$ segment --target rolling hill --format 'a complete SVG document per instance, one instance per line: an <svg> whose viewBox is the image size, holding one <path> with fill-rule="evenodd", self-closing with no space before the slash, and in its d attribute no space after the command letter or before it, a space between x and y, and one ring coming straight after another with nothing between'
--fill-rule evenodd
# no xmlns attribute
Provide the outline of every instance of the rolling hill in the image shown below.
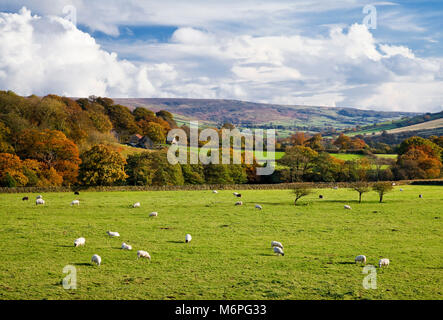
<svg viewBox="0 0 443 320"><path fill-rule="evenodd" d="M418 114L405 112L387 112L337 107L308 106L267 104L233 100L207 99L148 98L113 98L115 102L132 108L143 107L156 111L163 109L173 113L179 121L199 120L208 125L220 125L227 121L239 127L264 128L275 128L280 131L289 130L302 130L316 132L323 132L326 128L343 129L357 126L361 126L413 116Z"/></svg>

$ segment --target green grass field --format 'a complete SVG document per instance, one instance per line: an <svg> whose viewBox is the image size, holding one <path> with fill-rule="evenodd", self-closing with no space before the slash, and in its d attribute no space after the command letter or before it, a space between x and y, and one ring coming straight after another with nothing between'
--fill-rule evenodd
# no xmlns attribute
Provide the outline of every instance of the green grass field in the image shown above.
<svg viewBox="0 0 443 320"><path fill-rule="evenodd" d="M217 194L207 191L125 192L81 192L80 197L69 193L43 193L46 205L37 207L34 201L36 194L29 194L31 201L21 202L22 194L0 194L0 299L442 299L443 261L442 186L404 186L403 193L397 188L385 196L385 203L379 204L375 193L364 194L362 204L357 203L358 193L344 189L319 189L313 194L300 200L298 207L293 205L293 196L289 190L259 190L242 191L244 206L233 206L237 200L230 191L221 191ZM391 266L377 270L377 289L363 289L363 267L352 262L357 254L367 255L367 264L376 265L380 258L390 258ZM77 290L66 290L62 288L63 267L71 264L77 268ZM283 242L286 256L274 256L270 243L274 240ZM152 261L136 260L136 251L142 249L151 253ZM86 238L86 247L73 248L73 240L82 236ZM102 257L102 265L98 267L90 264L91 256L96 253ZM121 238L110 238L105 234L108 230L120 232ZM122 241L132 245L133 251L120 250ZM194 239L188 244L184 243L185 233L191 233ZM80 201L80 207L71 207L70 202L77 197ZM147 216L153 210L160 214L155 219ZM141 201L141 208L133 209L130 204ZM253 208L256 202L263 206L262 212ZM353 210L343 210L343 204L350 204ZM324 195L324 199L317 199L320 193ZM423 199L417 197L421 192Z"/></svg>

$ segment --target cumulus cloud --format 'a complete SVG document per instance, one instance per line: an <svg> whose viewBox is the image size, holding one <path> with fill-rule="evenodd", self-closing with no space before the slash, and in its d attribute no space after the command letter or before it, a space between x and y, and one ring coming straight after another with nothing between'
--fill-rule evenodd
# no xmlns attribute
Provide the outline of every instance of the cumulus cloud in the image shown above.
<svg viewBox="0 0 443 320"><path fill-rule="evenodd" d="M160 87L163 79L169 80L174 77L175 73L172 67L166 64L152 65L136 65L126 60L119 60L117 54L107 52L100 47L90 35L77 29L71 22L59 17L43 17L32 15L30 11L23 7L18 14L0 13L0 43L7 44L0 46L0 88L9 89L25 95L55 93L73 96L87 96L92 94L104 96L124 97L131 96L149 96L158 94L153 83ZM155 79L151 79L150 73L155 74Z"/></svg>
<svg viewBox="0 0 443 320"><path fill-rule="evenodd" d="M379 42L364 25L356 23L348 27L338 26L330 27L329 33L312 36L298 34L254 35L247 33L232 33L188 26L178 27L167 42L147 42L121 43L115 40L105 44L106 50L89 34L78 29L68 21L56 16L32 16L29 10L23 9L18 13L12 14L0 13L0 42L9 44L0 48L0 87L13 90L23 94L41 94L54 93L72 96L87 96L91 94L114 97L176 97L238 99L270 103L342 106L381 110L440 111L443 105L443 59L418 57L414 51L406 46ZM122 59L113 51L132 56L131 61ZM309 5L305 2L305 10L309 10ZM184 16L193 14L187 11ZM216 13L211 13L212 20Z"/></svg>

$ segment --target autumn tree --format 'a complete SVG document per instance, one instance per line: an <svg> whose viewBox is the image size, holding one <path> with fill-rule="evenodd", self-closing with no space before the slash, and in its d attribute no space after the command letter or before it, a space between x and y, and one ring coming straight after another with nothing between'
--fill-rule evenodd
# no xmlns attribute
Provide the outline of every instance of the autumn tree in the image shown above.
<svg viewBox="0 0 443 320"><path fill-rule="evenodd" d="M321 134L316 134L310 138L307 141L306 139L305 146L306 146L318 152L324 150L324 148L322 142L323 138L322 138Z"/></svg>
<svg viewBox="0 0 443 320"><path fill-rule="evenodd" d="M154 112L145 108L141 107L138 107L134 109L132 113L133 113L135 120L138 121L144 119L150 119L156 117Z"/></svg>
<svg viewBox="0 0 443 320"><path fill-rule="evenodd" d="M124 141L128 139L131 134L140 133L140 129L136 123L133 115L130 110L126 107L121 105L112 105L106 107L107 113L113 125L114 130L119 134L122 141Z"/></svg>
<svg viewBox="0 0 443 320"><path fill-rule="evenodd" d="M154 143L158 144L162 144L166 142L166 137L164 131L164 129L160 124L152 122L148 122L143 128L143 134L148 136Z"/></svg>
<svg viewBox="0 0 443 320"><path fill-rule="evenodd" d="M336 146L341 150L348 149L351 147L351 138L341 133L339 136L333 143Z"/></svg>
<svg viewBox="0 0 443 320"><path fill-rule="evenodd" d="M0 120L0 152L7 153L11 153L13 152L13 148L9 141L10 141L10 137L11 133L10 129L2 122Z"/></svg>
<svg viewBox="0 0 443 320"><path fill-rule="evenodd" d="M296 132L295 134L291 135L291 137L289 138L291 146L304 146L305 142L306 142L307 138L303 132Z"/></svg>
<svg viewBox="0 0 443 320"><path fill-rule="evenodd" d="M441 148L430 140L419 137L411 137L402 142L399 147L399 155L397 161L397 169L401 178L411 179L422 178L436 178L440 176L442 165L441 159L442 153Z"/></svg>
<svg viewBox="0 0 443 320"><path fill-rule="evenodd" d="M23 167L22 162L18 156L12 154L4 153L0 153L0 185L10 187L20 186L24 186L28 183L28 179L23 173Z"/></svg>
<svg viewBox="0 0 443 320"><path fill-rule="evenodd" d="M107 186L124 181L127 177L124 169L125 169L126 160L117 152L112 150L109 146L103 145L96 145L81 155L82 163L80 169L79 180L81 184L89 186L94 185L103 186Z"/></svg>
<svg viewBox="0 0 443 320"><path fill-rule="evenodd" d="M34 159L44 164L47 169L53 167L63 179L63 184L68 185L76 182L80 162L79 153L77 146L61 132L56 130L43 130L29 129L21 132L18 138L16 149L17 154L24 159Z"/></svg>

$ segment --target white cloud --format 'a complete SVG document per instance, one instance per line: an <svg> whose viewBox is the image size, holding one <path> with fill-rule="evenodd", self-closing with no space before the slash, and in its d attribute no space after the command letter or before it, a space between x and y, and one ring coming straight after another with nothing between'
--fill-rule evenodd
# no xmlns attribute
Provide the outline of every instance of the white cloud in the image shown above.
<svg viewBox="0 0 443 320"><path fill-rule="evenodd" d="M122 97L131 96L148 96L158 94L151 81L160 86L163 77L170 81L171 75L175 75L173 68L166 64L148 66L144 65L138 66L126 60L119 60L115 53L109 53L103 50L90 35L77 29L67 20L56 17L44 17L32 16L30 11L23 8L19 14L10 14L0 13L0 43L9 44L0 46L0 87L12 90L24 95L37 94L57 93L73 96L87 96L91 94L106 96ZM154 81L150 77L151 73L157 77Z"/></svg>
<svg viewBox="0 0 443 320"><path fill-rule="evenodd" d="M333 26L327 35L310 36L297 34L269 35L234 34L184 26L174 32L168 43L137 42L126 44L113 43L115 51L129 54L140 62L119 59L117 55L104 50L89 34L81 31L62 18L31 16L29 11L23 10L18 14L0 14L0 43L9 43L0 47L0 88L13 90L21 94L44 94L53 93L71 96L87 96L91 94L114 97L175 97L237 99L272 103L344 106L384 110L421 111L440 110L443 103L443 58L420 58L408 47L378 42L365 26L356 23L347 28ZM185 16L194 14L182 8ZM305 10L310 9L309 4L305 3ZM217 13L211 13L213 20Z"/></svg>

